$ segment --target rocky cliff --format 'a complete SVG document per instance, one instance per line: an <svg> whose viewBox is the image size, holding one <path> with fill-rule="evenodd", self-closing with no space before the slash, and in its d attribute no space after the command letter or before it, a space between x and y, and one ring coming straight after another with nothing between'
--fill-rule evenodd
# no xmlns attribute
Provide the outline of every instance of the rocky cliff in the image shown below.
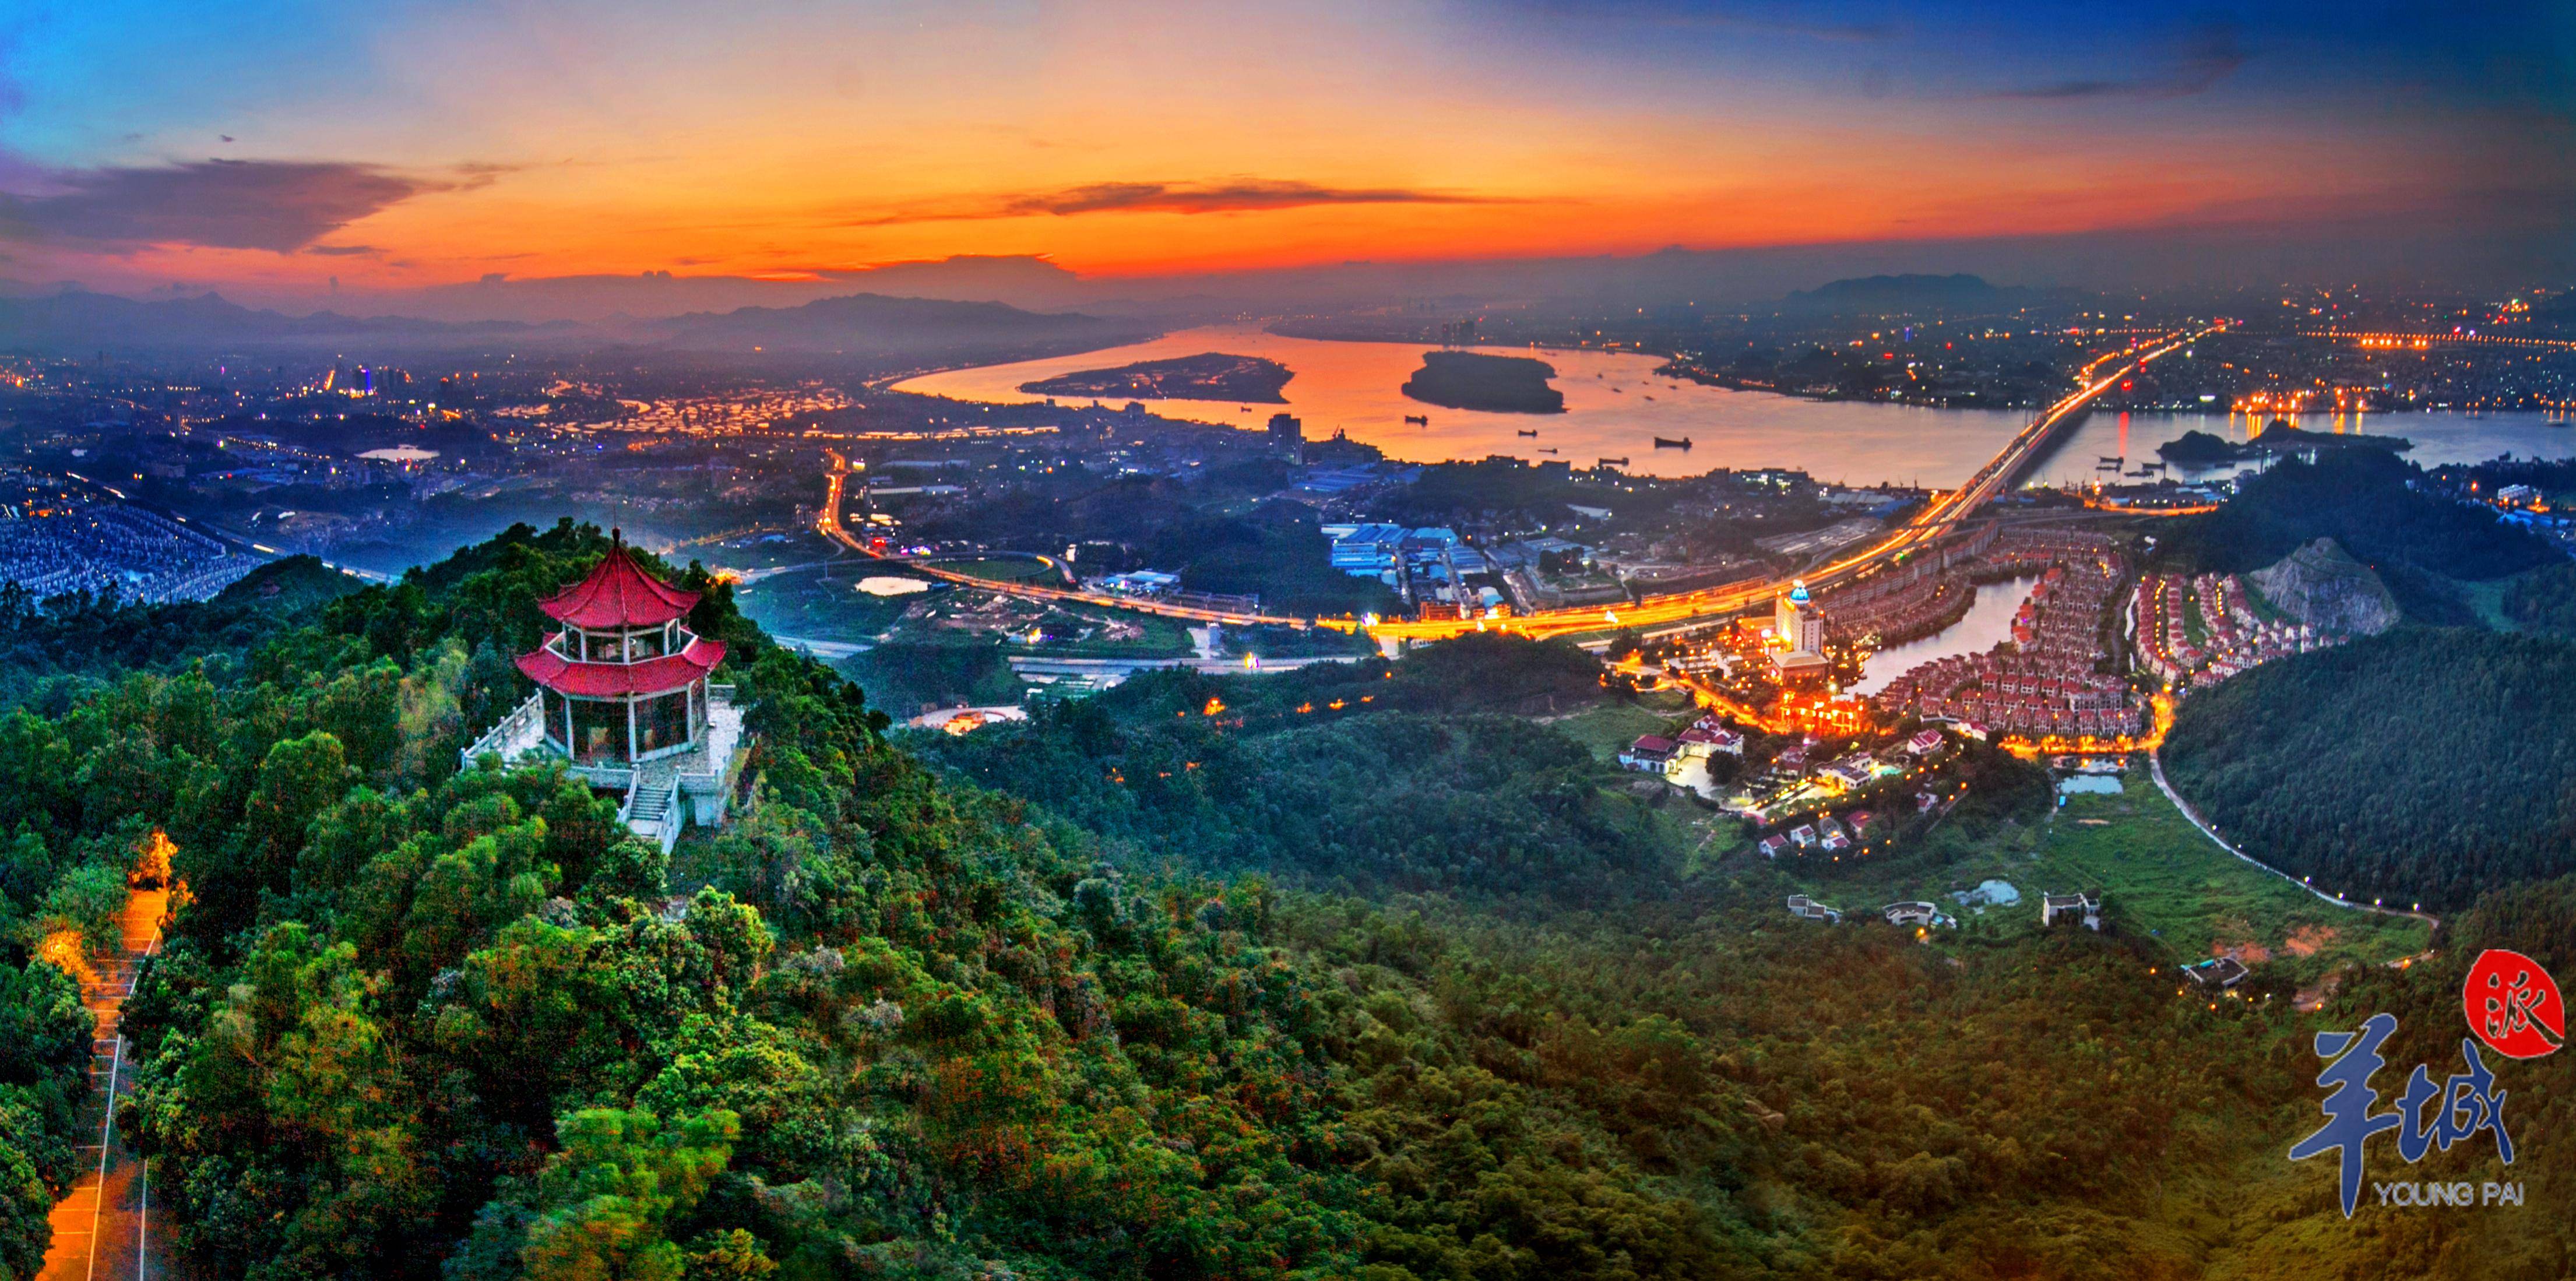
<svg viewBox="0 0 2576 1281"><path fill-rule="evenodd" d="M2299 621L2319 628L2351 634L2376 634L2387 630L2399 621L2399 610L2384 583L2371 568L2355 560L2330 538L2321 538L2294 551L2272 565L2247 575L2266 600Z"/></svg>

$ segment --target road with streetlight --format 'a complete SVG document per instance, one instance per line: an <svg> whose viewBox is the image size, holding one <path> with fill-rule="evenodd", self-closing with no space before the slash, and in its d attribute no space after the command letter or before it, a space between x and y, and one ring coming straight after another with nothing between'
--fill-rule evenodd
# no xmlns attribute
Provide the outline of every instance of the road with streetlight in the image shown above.
<svg viewBox="0 0 2576 1281"><path fill-rule="evenodd" d="M2389 908L2376 903L2362 904L2316 888L2307 881L2261 861L2225 839L2169 782L2162 766L2159 749L2151 748L2148 753L2153 778L2158 788L2191 824L2221 848L2244 862L2292 883L2324 902L2344 908L2418 920L2438 930L2439 917L2417 910ZM2390 966L2403 968L2434 953L2426 952L2389 962Z"/></svg>
<svg viewBox="0 0 2576 1281"><path fill-rule="evenodd" d="M1490 618L1392 620L1293 617L1214 609L1098 591L989 580L877 550L847 530L839 520L850 465L839 454L832 454L825 505L817 520L817 531L865 555L902 564L914 572L963 585L1018 596L1132 610L1194 621L1364 631L1382 640L1438 640L1470 631L1492 630L1543 638L1625 627L1659 626L1739 612L1773 599L1787 586L1785 580L1760 580L1695 591L1649 596L1628 606L1552 610ZM1871 545L1799 576L1813 588L1844 581L1895 562L1956 532L1963 521L2004 489L2095 401L2148 364L2225 328L2222 322L2190 332L2174 332L2098 356L2079 371L2079 387L2044 410L1960 488L1936 494L1922 511Z"/></svg>

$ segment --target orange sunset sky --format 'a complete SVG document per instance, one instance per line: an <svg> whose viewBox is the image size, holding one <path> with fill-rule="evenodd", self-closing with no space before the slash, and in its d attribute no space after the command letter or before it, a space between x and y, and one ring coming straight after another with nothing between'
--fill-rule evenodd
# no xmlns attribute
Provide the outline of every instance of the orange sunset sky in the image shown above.
<svg viewBox="0 0 2576 1281"><path fill-rule="evenodd" d="M2568 18L2548 7L2498 9L2473 22L2397 6L2265 6L2176 17L2168 6L2102 6L2088 27L2053 6L1606 4L744 4L480 4L332 6L255 2L234 6L122 3L33 6L0 29L0 276L23 288L218 289L270 297L386 293L481 279L649 272L784 279L953 255L1039 255L1087 277L1120 277L1341 263L2002 236L2388 215L2468 229L2498 193L2561 211Z"/></svg>

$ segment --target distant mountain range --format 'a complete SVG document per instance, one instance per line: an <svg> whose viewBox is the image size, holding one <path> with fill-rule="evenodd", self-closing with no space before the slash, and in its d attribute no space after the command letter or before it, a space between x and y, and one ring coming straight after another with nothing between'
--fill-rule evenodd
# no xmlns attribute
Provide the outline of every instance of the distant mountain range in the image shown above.
<svg viewBox="0 0 2576 1281"><path fill-rule="evenodd" d="M397 316L357 317L324 310L301 316L244 307L213 293L148 302L77 290L39 295L0 296L0 350L78 355L100 350L209 350L323 345L355 338L389 346L455 348L491 343L613 344L689 352L836 354L896 359L1111 345L1147 334L1139 325L1074 313L1039 313L998 304L859 294L823 299L792 307L748 307L650 320L619 319L602 323L432 320Z"/></svg>
<svg viewBox="0 0 2576 1281"><path fill-rule="evenodd" d="M1895 274L1839 279L1812 290L1793 291L1782 301L1785 309L1831 313L1898 313L1984 311L2017 308L2037 299L2038 291L2018 287L1998 288L1976 275Z"/></svg>
<svg viewBox="0 0 2576 1281"><path fill-rule="evenodd" d="M856 294L787 308L745 307L722 313L692 313L645 324L668 347L697 351L785 351L906 356L988 347L1108 345L1144 335L1135 326L1077 313L1036 313L1002 304Z"/></svg>
<svg viewBox="0 0 2576 1281"><path fill-rule="evenodd" d="M71 292L0 298L0 350L80 353L102 348L183 348L270 345L346 337L457 342L562 329L507 321L448 323L401 317L357 317L326 311L299 316L242 307L215 294L147 302L99 293Z"/></svg>

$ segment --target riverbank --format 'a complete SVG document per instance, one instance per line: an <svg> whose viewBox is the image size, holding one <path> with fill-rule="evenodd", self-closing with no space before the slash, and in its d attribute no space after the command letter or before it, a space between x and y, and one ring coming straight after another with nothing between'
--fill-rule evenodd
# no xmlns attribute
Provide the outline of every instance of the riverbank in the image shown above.
<svg viewBox="0 0 2576 1281"><path fill-rule="evenodd" d="M1822 386L1785 387L1778 382L1704 370L1688 364L1675 355L1654 370L1656 376L1676 378L1705 386L1732 391L1783 396L1826 403L1896 404L1929 409L2006 409L2029 413L2045 406L2053 397L2037 395L1968 393L1965 397L1955 393L1936 394L1915 392L1899 386L1863 393Z"/></svg>
<svg viewBox="0 0 2576 1281"><path fill-rule="evenodd" d="M1068 357L953 370L896 382L896 391L995 403L1040 403L1019 385L1086 369L1218 352L1275 361L1296 374L1281 393L1310 440L1342 433L1400 462L1431 463L1505 456L1535 465L1627 457L1629 475L1693 477L1717 468L1798 470L1826 483L1949 486L1961 484L2029 424L2028 410L1817 399L1770 390L1732 390L1657 374L1667 361L1651 355L1584 348L1482 349L1541 361L1553 368L1566 412L1541 416L1444 408L1428 414L1401 390L1428 350L1423 344L1331 341L1281 335L1255 326L1221 326L1171 333L1145 343ZM2046 485L2095 483L2097 457L2149 458L2157 445L2196 430L2241 443L2265 422L2219 412L2097 413L2063 431L2063 444L2033 468L2029 480ZM2463 415L2408 412L2367 415L2367 429L2416 441L2411 459L2426 464L2484 460L2505 453L2554 457L2576 452L2576 434L2532 414ZM1261 406L1150 399L1147 407L1166 416L1244 428L1267 420ZM2356 427L2354 420L2318 415L2301 420L2313 428ZM1693 440L1691 451L1653 449L1655 437ZM2198 476L2232 475L2229 464Z"/></svg>

